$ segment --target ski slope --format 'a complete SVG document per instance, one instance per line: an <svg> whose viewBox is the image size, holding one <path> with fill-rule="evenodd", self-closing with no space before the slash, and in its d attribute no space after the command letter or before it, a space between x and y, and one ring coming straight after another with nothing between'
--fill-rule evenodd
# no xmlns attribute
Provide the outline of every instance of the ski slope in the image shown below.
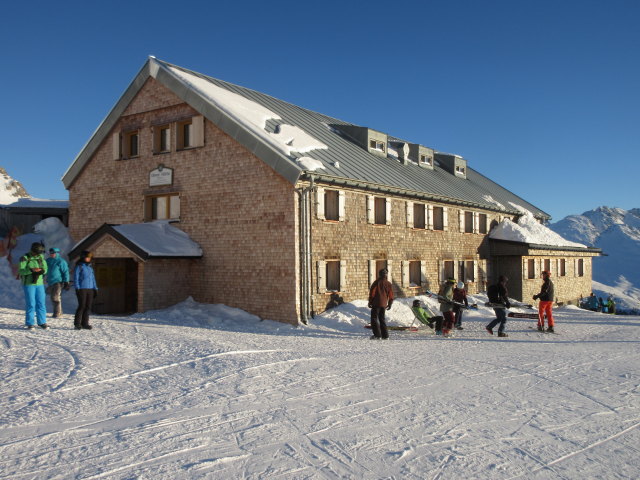
<svg viewBox="0 0 640 480"><path fill-rule="evenodd" d="M533 320L509 319L507 339L489 336L483 329L493 312L485 307L465 313L464 329L449 340L424 332L392 332L389 341L369 341L370 331L363 328L369 312L364 301L344 304L314 319L312 326L298 328L259 319L240 310L188 300L172 308L124 317L94 316L92 331L73 331L72 315L50 320L51 330L24 331L22 310L0 306L0 478L5 479L443 479L633 479L640 474L640 317L614 317L569 307L555 310L558 336L532 331ZM410 299L399 299L389 313L391 324L411 324ZM434 299L417 297L435 308Z"/></svg>

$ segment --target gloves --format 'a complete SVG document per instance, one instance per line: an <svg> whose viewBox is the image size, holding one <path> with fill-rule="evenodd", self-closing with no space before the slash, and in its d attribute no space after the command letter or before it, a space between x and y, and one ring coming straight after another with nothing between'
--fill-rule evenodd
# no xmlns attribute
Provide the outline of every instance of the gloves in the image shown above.
<svg viewBox="0 0 640 480"><path fill-rule="evenodd" d="M539 294L538 296L537 294L533 296L533 300L537 300L539 298Z"/></svg>
<svg viewBox="0 0 640 480"><path fill-rule="evenodd" d="M368 308L373 308L373 304L372 303L368 303Z"/></svg>
<svg viewBox="0 0 640 480"><path fill-rule="evenodd" d="M93 298L95 299L97 297L98 293L97 289L94 289L93 292Z"/></svg>
<svg viewBox="0 0 640 480"><path fill-rule="evenodd" d="M510 302L506 302L506 303L505 305L507 309L511 308L511 306Z"/></svg>
<svg viewBox="0 0 640 480"><path fill-rule="evenodd" d="M391 300L388 304L387 308L385 309L390 310L393 302Z"/></svg>
<svg viewBox="0 0 640 480"><path fill-rule="evenodd" d="M63 284L63 288L66 292L67 291L70 289L70 285L69 282L64 282Z"/></svg>

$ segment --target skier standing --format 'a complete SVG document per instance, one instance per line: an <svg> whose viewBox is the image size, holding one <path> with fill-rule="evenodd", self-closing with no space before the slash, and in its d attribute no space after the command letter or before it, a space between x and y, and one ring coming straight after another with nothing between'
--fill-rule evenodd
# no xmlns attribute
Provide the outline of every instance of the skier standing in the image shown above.
<svg viewBox="0 0 640 480"><path fill-rule="evenodd" d="M53 306L53 318L57 318L62 315L61 298L62 289L69 290L69 270L67 262L60 256L60 249L56 247L49 248L49 257L46 261L48 267L47 278L48 290Z"/></svg>
<svg viewBox="0 0 640 480"><path fill-rule="evenodd" d="M46 297L43 277L47 272L47 264L43 256L44 246L40 243L33 243L29 252L20 258L18 274L20 275L25 296L26 309L25 314L25 324L28 329L35 329L34 314L36 318L38 326L44 329L48 329L49 327L46 322Z"/></svg>
<svg viewBox="0 0 640 480"><path fill-rule="evenodd" d="M449 278L442 286L438 295L448 301L440 300L440 310L443 314L444 319L442 333L443 336L450 336L455 322L453 299L453 287L456 283L455 279Z"/></svg>
<svg viewBox="0 0 640 480"><path fill-rule="evenodd" d="M78 301L78 307L75 313L74 326L76 330L85 329L93 329L89 322L89 316L94 298L97 296L98 287L97 286L93 269L91 265L92 253L88 251L83 251L80 258L76 264L74 274L74 284Z"/></svg>
<svg viewBox="0 0 640 480"><path fill-rule="evenodd" d="M387 279L388 271L382 268L379 272L379 278L372 283L370 289L368 305L371 310L371 325L373 333L370 339L388 339L389 337L385 316L385 310L390 310L392 304L394 299L392 285Z"/></svg>
<svg viewBox="0 0 640 480"><path fill-rule="evenodd" d="M546 314L548 326L547 331L553 333L554 331L554 321L552 313L552 309L554 297L554 285L550 278L551 274L548 270L542 272L543 283L541 287L540 293L533 296L533 300L539 300L539 315L537 327L539 331L544 331L544 318Z"/></svg>
<svg viewBox="0 0 640 480"><path fill-rule="evenodd" d="M501 304L504 306L494 307L496 318L485 327L489 334L493 335L493 328L499 324L498 333L498 337L508 337L508 335L504 332L507 320L506 311L511 306L508 297L508 292L506 286L508 279L505 275L499 276L498 285L493 285L488 289L489 299L490 302L496 304Z"/></svg>
<svg viewBox="0 0 640 480"><path fill-rule="evenodd" d="M460 281L454 289L453 292L453 300L458 303L463 304L468 308L469 306L465 288L464 287L464 283ZM459 305L454 305L453 309L455 316L455 328L459 330L463 330L462 324L463 308Z"/></svg>

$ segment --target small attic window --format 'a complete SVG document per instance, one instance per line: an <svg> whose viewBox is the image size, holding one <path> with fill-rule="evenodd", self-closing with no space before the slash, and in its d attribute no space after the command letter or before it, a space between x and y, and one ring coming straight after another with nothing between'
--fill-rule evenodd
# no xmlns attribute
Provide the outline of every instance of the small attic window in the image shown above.
<svg viewBox="0 0 640 480"><path fill-rule="evenodd" d="M465 175L465 167L459 166L455 166L456 174Z"/></svg>
<svg viewBox="0 0 640 480"><path fill-rule="evenodd" d="M419 163L423 165L428 165L433 166L433 158L427 155L421 153Z"/></svg>
<svg viewBox="0 0 640 480"><path fill-rule="evenodd" d="M376 140L370 140L370 148L376 150L384 152L385 150L385 146L384 142Z"/></svg>

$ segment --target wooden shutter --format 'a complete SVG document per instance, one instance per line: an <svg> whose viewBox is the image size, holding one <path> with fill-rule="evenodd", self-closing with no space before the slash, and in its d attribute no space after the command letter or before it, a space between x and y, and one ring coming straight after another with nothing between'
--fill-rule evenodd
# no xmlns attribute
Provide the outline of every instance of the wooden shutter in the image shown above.
<svg viewBox="0 0 640 480"><path fill-rule="evenodd" d="M385 198L386 218L386 225L390 225L391 223L391 198Z"/></svg>
<svg viewBox="0 0 640 480"><path fill-rule="evenodd" d="M477 212L473 212L473 233L479 233L479 215L481 215Z"/></svg>
<svg viewBox="0 0 640 480"><path fill-rule="evenodd" d="M474 282L478 284L480 283L479 276L479 266L478 261L474 260L473 263L474 278Z"/></svg>
<svg viewBox="0 0 640 480"><path fill-rule="evenodd" d="M367 223L370 224L374 224L375 222L375 197L368 194L367 199Z"/></svg>
<svg viewBox="0 0 640 480"><path fill-rule="evenodd" d="M414 225L414 220L413 209L414 205L412 201L407 201L406 204L406 219L407 227L412 228Z"/></svg>
<svg viewBox="0 0 640 480"><path fill-rule="evenodd" d="M338 211L339 221L344 221L345 219L345 191L339 191L338 194Z"/></svg>
<svg viewBox="0 0 640 480"><path fill-rule="evenodd" d="M433 230L434 226L433 219L433 205L427 205L426 208L426 212L427 216L426 221L427 227L429 230Z"/></svg>
<svg viewBox="0 0 640 480"><path fill-rule="evenodd" d="M528 279L528 259L524 258L522 259L523 263L523 279L526 280Z"/></svg>
<svg viewBox="0 0 640 480"><path fill-rule="evenodd" d="M426 268L426 261L422 260L421 262L420 260L420 273L421 279L420 277L421 286L426 286L427 275Z"/></svg>
<svg viewBox="0 0 640 480"><path fill-rule="evenodd" d="M445 264L444 260L439 260L438 263L438 282L439 284L443 282L445 277Z"/></svg>
<svg viewBox="0 0 640 480"><path fill-rule="evenodd" d="M443 231L447 231L448 229L448 208L446 207L442 207L443 215Z"/></svg>
<svg viewBox="0 0 640 480"><path fill-rule="evenodd" d="M317 261L317 289L318 293L325 293L327 289L326 286L326 261Z"/></svg>
<svg viewBox="0 0 640 480"><path fill-rule="evenodd" d="M535 278L539 278L540 274L541 267L543 260L544 259L541 259L537 261L534 261L534 268L535 266L534 274Z"/></svg>
<svg viewBox="0 0 640 480"><path fill-rule="evenodd" d="M192 118L192 147L200 147L204 146L204 116L196 116Z"/></svg>
<svg viewBox="0 0 640 480"><path fill-rule="evenodd" d="M325 220L325 189L321 187L317 187L316 192L316 199L315 197L316 205L316 215L318 219Z"/></svg>
<svg viewBox="0 0 640 480"><path fill-rule="evenodd" d="M375 260L370 260L368 261L369 267L369 286L371 286L374 281L375 281L377 277L376 268L377 261Z"/></svg>
<svg viewBox="0 0 640 480"><path fill-rule="evenodd" d="M121 157L121 145L120 134L119 132L112 134L112 159L115 160L119 160Z"/></svg>
<svg viewBox="0 0 640 480"><path fill-rule="evenodd" d="M458 210L459 216L458 214L459 225L459 229L460 233L464 233L465 231L465 211L463 210Z"/></svg>
<svg viewBox="0 0 640 480"><path fill-rule="evenodd" d="M339 261L340 267L339 265L340 273L340 284L339 288L340 292L342 292L346 291L347 285L346 279L347 271L346 261L344 260Z"/></svg>
<svg viewBox="0 0 640 480"><path fill-rule="evenodd" d="M387 261L388 281L390 282L394 281L392 279L392 260L387 260Z"/></svg>
<svg viewBox="0 0 640 480"><path fill-rule="evenodd" d="M410 262L408 261L403 260L401 264L402 286L407 287L410 283Z"/></svg>

